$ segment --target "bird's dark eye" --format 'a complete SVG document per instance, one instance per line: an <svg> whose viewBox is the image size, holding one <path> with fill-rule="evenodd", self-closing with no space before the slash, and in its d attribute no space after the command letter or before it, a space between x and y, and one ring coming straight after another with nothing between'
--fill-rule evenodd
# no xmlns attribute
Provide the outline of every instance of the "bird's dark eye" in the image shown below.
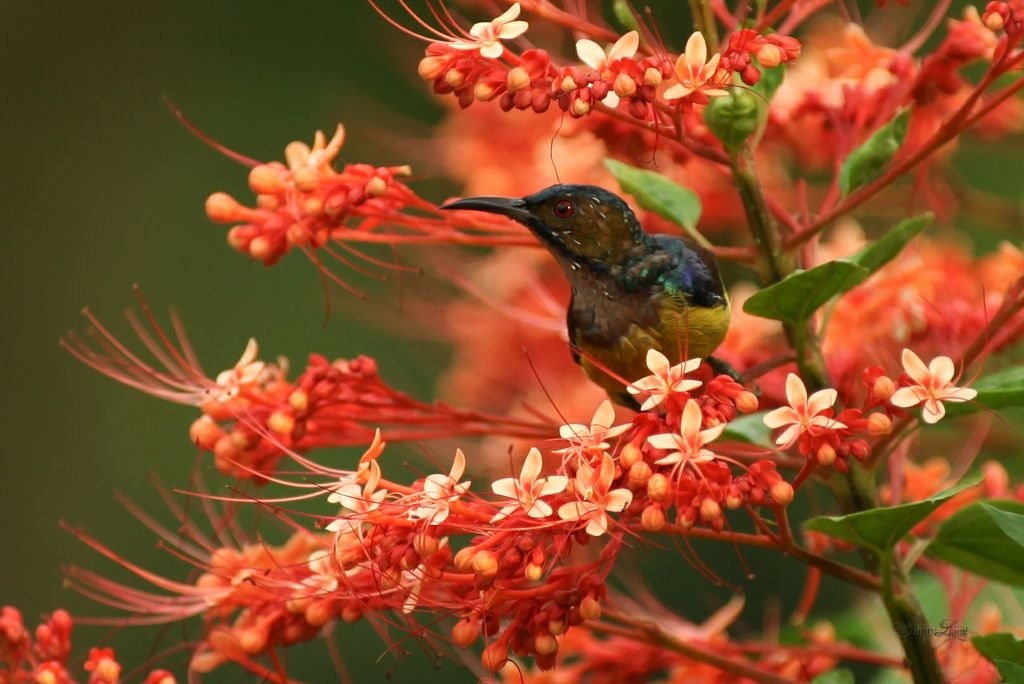
<svg viewBox="0 0 1024 684"><path fill-rule="evenodd" d="M559 218L566 219L572 217L576 211L576 207L574 202L568 199L562 199L555 203L553 210L555 215Z"/></svg>

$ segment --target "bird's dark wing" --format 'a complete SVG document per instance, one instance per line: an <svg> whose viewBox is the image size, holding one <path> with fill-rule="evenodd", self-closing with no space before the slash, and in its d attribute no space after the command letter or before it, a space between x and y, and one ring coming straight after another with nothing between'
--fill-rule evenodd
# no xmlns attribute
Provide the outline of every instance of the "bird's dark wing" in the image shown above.
<svg viewBox="0 0 1024 684"><path fill-rule="evenodd" d="M653 237L658 246L670 255L669 264L658 279L669 294L681 293L690 305L705 307L714 307L726 305L727 299L715 259L707 250L695 245L690 245L677 236L657 235Z"/></svg>

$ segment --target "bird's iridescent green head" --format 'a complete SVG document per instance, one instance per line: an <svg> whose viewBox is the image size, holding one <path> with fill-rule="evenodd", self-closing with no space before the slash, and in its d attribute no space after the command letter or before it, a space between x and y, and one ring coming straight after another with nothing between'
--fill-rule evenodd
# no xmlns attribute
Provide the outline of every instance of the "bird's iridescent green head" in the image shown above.
<svg viewBox="0 0 1024 684"><path fill-rule="evenodd" d="M644 246L649 238L639 224L633 212L621 198L602 188L590 185L563 184L552 186L524 198L496 197L471 197L448 203L442 209L459 209L483 211L507 216L525 225L560 259L572 265L587 265L599 270L624 263L633 258L635 250Z"/></svg>

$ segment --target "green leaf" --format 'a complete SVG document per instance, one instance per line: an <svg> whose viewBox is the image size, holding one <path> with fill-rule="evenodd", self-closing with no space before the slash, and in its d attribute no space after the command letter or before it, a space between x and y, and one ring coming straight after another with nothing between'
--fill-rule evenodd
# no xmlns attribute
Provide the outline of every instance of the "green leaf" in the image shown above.
<svg viewBox="0 0 1024 684"><path fill-rule="evenodd" d="M842 516L824 516L811 519L806 524L807 529L827 534L881 554L887 552L915 526L942 504L966 488L977 484L980 480L979 475L965 480L956 486L938 493L922 501L891 507L882 507Z"/></svg>
<svg viewBox="0 0 1024 684"><path fill-rule="evenodd" d="M926 549L927 554L984 577L1013 585L1024 586L1024 548L1005 532L1003 528L989 512L993 508L1019 516L1024 514L1024 503L1010 500L991 500L984 503L973 504L957 512L941 526L935 538Z"/></svg>
<svg viewBox="0 0 1024 684"><path fill-rule="evenodd" d="M1011 539L1019 545L1024 547L1024 515L1009 511L1005 511L980 501L979 504L989 515L1001 530Z"/></svg>
<svg viewBox="0 0 1024 684"><path fill-rule="evenodd" d="M971 402L959 403L946 403L947 415L954 416L970 414L987 408L993 410L1016 406L1024 406L1024 366L1013 366L981 378L970 386L979 393Z"/></svg>
<svg viewBox="0 0 1024 684"><path fill-rule="evenodd" d="M855 684L855 679L853 674L850 670L842 669L837 670L832 670L819 675L812 680L812 684Z"/></svg>
<svg viewBox="0 0 1024 684"><path fill-rule="evenodd" d="M764 424L763 419L767 412L763 411L756 413L738 416L728 423L720 438L733 440L751 444L766 446L770 448L774 447L771 438L771 429Z"/></svg>
<svg viewBox="0 0 1024 684"><path fill-rule="evenodd" d="M996 633L987 635L974 637L972 643L981 655L993 663L997 668L1000 674L1006 682L1017 683L1024 682L1024 640L1018 640L1010 633Z"/></svg>
<svg viewBox="0 0 1024 684"><path fill-rule="evenodd" d="M762 289L749 298L744 305L744 311L754 315L797 325L809 318L819 308L835 296L855 287L869 275L868 269L852 262L839 260L828 262L806 271L798 270L777 283Z"/></svg>
<svg viewBox="0 0 1024 684"><path fill-rule="evenodd" d="M902 221L884 235L868 244L865 248L851 257L849 261L867 268L871 273L876 271L897 256L908 243L933 221L933 215L929 212Z"/></svg>
<svg viewBox="0 0 1024 684"><path fill-rule="evenodd" d="M674 182L661 174L637 168L613 159L606 159L605 164L616 178L624 192L633 196L641 206L684 228L702 247L711 248L710 243L697 231L696 226L701 214L702 208L698 196L693 191Z"/></svg>
<svg viewBox="0 0 1024 684"><path fill-rule="evenodd" d="M879 176L901 147L906 135L909 117L909 109L901 112L892 120L880 128L866 141L847 156L842 165L839 178L840 188L844 196Z"/></svg>

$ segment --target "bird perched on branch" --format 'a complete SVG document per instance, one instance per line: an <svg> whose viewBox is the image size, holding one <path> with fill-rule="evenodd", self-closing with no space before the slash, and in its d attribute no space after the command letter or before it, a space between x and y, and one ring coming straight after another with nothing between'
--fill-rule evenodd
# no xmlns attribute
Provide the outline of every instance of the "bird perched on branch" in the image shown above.
<svg viewBox="0 0 1024 684"><path fill-rule="evenodd" d="M574 357L588 376L620 404L636 408L637 404L624 385L650 374L645 361L648 349L660 350L674 364L694 357L707 358L724 339L730 320L728 300L713 254L676 236L646 234L628 205L614 193L592 185L556 185L522 198L474 196L447 203L442 209L476 210L504 215L525 225L555 257L573 287L567 315L568 331ZM727 366L716 360L710 361L717 370Z"/></svg>

